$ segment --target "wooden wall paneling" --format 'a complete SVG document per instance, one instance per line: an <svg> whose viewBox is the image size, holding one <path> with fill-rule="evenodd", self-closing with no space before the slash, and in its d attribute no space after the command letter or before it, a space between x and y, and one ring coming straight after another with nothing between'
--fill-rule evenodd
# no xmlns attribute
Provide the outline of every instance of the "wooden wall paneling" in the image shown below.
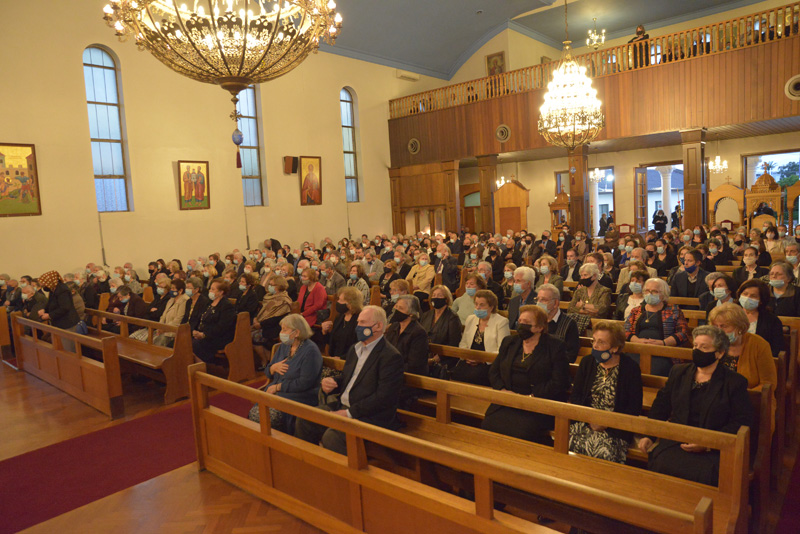
<svg viewBox="0 0 800 534"><path fill-rule="evenodd" d="M502 235L509 229L518 232L523 229L527 229L527 209L530 204L530 191L519 182L514 180L504 185L494 193L494 213L497 229Z"/></svg>
<svg viewBox="0 0 800 534"><path fill-rule="evenodd" d="M476 232L495 232L494 211L492 207L492 196L496 186L496 177L497 155L478 156L478 162L480 178L481 224L481 228Z"/></svg>
<svg viewBox="0 0 800 534"><path fill-rule="evenodd" d="M459 193L459 178L458 174L459 166L456 160L451 162L445 162L444 167L446 185L445 230L460 231L462 218L461 203Z"/></svg>
<svg viewBox="0 0 800 534"><path fill-rule="evenodd" d="M588 170L588 145L582 145L569 152L570 194L570 218L571 230L574 232L579 229L589 233L589 199L587 178Z"/></svg>
<svg viewBox="0 0 800 534"><path fill-rule="evenodd" d="M684 197L685 201L684 218L684 227L689 228L703 223L703 217L707 210L704 205L705 185L705 175L704 154L706 129L701 128L690 130L685 130L681 132L683 154L684 176Z"/></svg>

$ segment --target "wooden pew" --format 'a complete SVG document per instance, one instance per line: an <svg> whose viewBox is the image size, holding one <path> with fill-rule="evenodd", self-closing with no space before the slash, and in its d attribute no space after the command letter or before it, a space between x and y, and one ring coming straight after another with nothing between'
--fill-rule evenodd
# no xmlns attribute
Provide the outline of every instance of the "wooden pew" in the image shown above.
<svg viewBox="0 0 800 534"><path fill-rule="evenodd" d="M455 298L457 298L464 294L466 289L465 284L466 284L466 280L469 275L466 270L463 266L459 266L460 275L460 279L459 286L453 296Z"/></svg>
<svg viewBox="0 0 800 534"><path fill-rule="evenodd" d="M550 532L546 528L495 508L494 504L518 495L585 513L584 517L607 517L659 532L713 532L734 531L743 531L746 506L744 492L748 429L732 435L648 420L421 377L406 376L407 386L441 386L440 421L409 413L401 414L409 425L401 434L345 418L205 374L202 363L190 368L199 467L210 471L329 532L396 532L417 524L442 532ZM720 450L722 458L719 487L702 486L663 475L567 454L568 422L572 418L673 439L688 440ZM450 395L477 390L486 400L555 415L558 419L554 449L447 423L447 408ZM270 429L268 407L345 432L349 454L343 456ZM212 388L258 404L262 416L260 425L208 404L208 392ZM375 446L415 459L415 478L406 478L388 470L369 453ZM474 502L444 490L436 478L444 470L467 477Z"/></svg>
<svg viewBox="0 0 800 534"><path fill-rule="evenodd" d="M100 339L84 336L23 318L18 311L12 314L12 328L18 368L35 376L115 419L124 415L124 407L117 344L110 338ZM82 355L84 348L93 350L102 354L102 362ZM63 349L63 339L76 343L75 353ZM52 337L50 343L41 339L46 333ZM30 336L25 333L25 327L32 329Z"/></svg>
<svg viewBox="0 0 800 534"><path fill-rule="evenodd" d="M146 376L166 384L166 389L164 398L165 404L169 404L189 395L187 369L194 361L191 333L188 323L177 326L95 310L87 309L87 316L92 317L98 325L100 319L105 318L110 321L120 321L120 334L103 331L97 327L93 337L103 339L108 338L115 342L117 353L125 366L125 370ZM175 334L175 345L171 348L153 345L156 330L163 332L171 332ZM131 326L147 328L147 341L143 342L130 338L128 334L134 330Z"/></svg>
<svg viewBox="0 0 800 534"><path fill-rule="evenodd" d="M8 319L7 308L4 306L0 306L0 360L11 359L11 350L12 339L11 330Z"/></svg>
<svg viewBox="0 0 800 534"><path fill-rule="evenodd" d="M105 311L107 310L110 300L110 293L102 293L99 295L99 299L98 310L106 312Z"/></svg>
<svg viewBox="0 0 800 534"><path fill-rule="evenodd" d="M379 286L376 285L370 288L370 294L369 305L379 306L381 305L382 295Z"/></svg>
<svg viewBox="0 0 800 534"><path fill-rule="evenodd" d="M255 365L251 331L250 326L250 317L248 312L240 312L237 316L234 338L223 350L216 352L219 357L227 359L229 368L228 379L235 382L240 382L256 378L257 374L255 369Z"/></svg>
<svg viewBox="0 0 800 534"><path fill-rule="evenodd" d="M798 401L798 391L797 382L800 377L799 363L800 355L800 323L800 318L792 317L778 316L785 329L789 329L790 336L793 330L795 335L794 341L790 341L790 346L797 347L793 357L787 359L786 375L787 383L786 410L786 419L792 423L787 426L786 438L788 444L793 442L796 436L795 429L796 405Z"/></svg>
<svg viewBox="0 0 800 534"><path fill-rule="evenodd" d="M145 285L143 291L142 297L145 302L149 304L149 303L153 302L154 298L154 293L152 287L148 285Z"/></svg>

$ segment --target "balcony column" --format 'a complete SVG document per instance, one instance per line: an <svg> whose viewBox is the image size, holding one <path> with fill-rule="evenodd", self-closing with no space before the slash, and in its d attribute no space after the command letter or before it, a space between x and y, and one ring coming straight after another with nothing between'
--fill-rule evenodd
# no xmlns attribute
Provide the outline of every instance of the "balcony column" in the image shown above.
<svg viewBox="0 0 800 534"><path fill-rule="evenodd" d="M671 198L671 176L673 168L672 166L660 166L655 168L661 176L662 184L662 209L669 220L673 209ZM669 229L671 223L668 223L667 228Z"/></svg>
<svg viewBox="0 0 800 534"><path fill-rule="evenodd" d="M682 141L684 176L684 227L689 228L703 224L706 213L707 196L706 189L706 171L704 150L705 146L705 138L707 131L704 127L680 131Z"/></svg>
<svg viewBox="0 0 800 534"><path fill-rule="evenodd" d="M588 145L583 145L569 151L570 199L570 228L573 233L579 229L588 233L590 221L589 216L589 200L587 179L588 171Z"/></svg>
<svg viewBox="0 0 800 534"><path fill-rule="evenodd" d="M497 155L489 155L487 156L478 156L477 159L479 170L480 198L481 228L476 230L477 233L484 232L488 232L495 233L495 226L493 202L493 194L496 188L497 162Z"/></svg>
<svg viewBox="0 0 800 534"><path fill-rule="evenodd" d="M599 183L595 182L589 181L589 191L591 215L591 230L590 235L593 237L598 235L599 229L600 214L599 205Z"/></svg>

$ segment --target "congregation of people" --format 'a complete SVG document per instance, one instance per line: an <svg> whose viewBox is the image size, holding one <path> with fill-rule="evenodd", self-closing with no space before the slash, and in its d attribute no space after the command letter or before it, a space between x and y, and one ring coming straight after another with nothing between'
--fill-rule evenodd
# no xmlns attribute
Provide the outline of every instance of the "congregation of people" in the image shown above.
<svg viewBox="0 0 800 534"><path fill-rule="evenodd" d="M296 249L269 238L258 248L190 259L149 262L146 275L129 262L112 269L91 262L78 272L48 272L38 277L0 275L0 302L11 312L73 332L85 332L91 325L85 310L100 308L101 294L110 294L102 311L173 325L190 324L195 359L224 366L217 353L232 340L238 314L248 313L256 365L269 379L266 392L385 428L398 429L397 409L410 408L421 393L404 386L404 373L461 381L498 390L637 416L643 414L642 377L637 354L625 354L626 342L692 348L690 364L653 356L651 374L668 377L652 404L648 417L732 433L754 422L747 390L778 382L773 357L784 349L780 316L800 317L800 224L791 237L785 226L730 230L716 226L669 230L662 211L654 231L621 236L612 218L603 217L601 238L563 226L554 237L548 229L538 236L525 231L494 234L449 231L445 234L387 235L304 243ZM631 445L649 454L651 469L706 483L716 483L720 455L686 443L667 442L575 421L570 427L570 451L624 464ZM482 428L537 443L552 443L553 417L492 403L483 417ZM270 409L271 427L339 452L347 452L343 433ZM492 363L431 355L431 343L497 354ZM683 307L670 301L677 297L697 298L707 323L690 331ZM581 336L591 337L591 355L580 359L574 379L569 366L578 360ZM345 360L342 372L323 367L323 355ZM119 335L120 322L105 317L97 327ZM151 342L170 347L175 334L158 331ZM129 329L129 336L146 342L148 329ZM731 272L716 270L741 261ZM257 406L249 417L259 420Z"/></svg>

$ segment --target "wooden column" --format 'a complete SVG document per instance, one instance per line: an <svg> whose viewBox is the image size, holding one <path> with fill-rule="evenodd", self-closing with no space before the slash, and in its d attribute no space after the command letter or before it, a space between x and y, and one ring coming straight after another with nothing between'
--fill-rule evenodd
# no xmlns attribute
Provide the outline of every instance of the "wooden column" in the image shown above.
<svg viewBox="0 0 800 534"><path fill-rule="evenodd" d="M461 205L459 191L459 161L448 161L442 163L442 172L444 173L447 186L447 200L445 210L445 230L459 232L461 227Z"/></svg>
<svg viewBox="0 0 800 534"><path fill-rule="evenodd" d="M495 226L493 204L493 193L496 187L496 177L497 155L490 155L488 156L478 156L477 159L480 176L480 197L481 227L475 232L488 232L495 233Z"/></svg>
<svg viewBox="0 0 800 534"><path fill-rule="evenodd" d="M703 224L705 215L707 211L705 159L704 151L705 145L705 138L707 131L704 127L690 130L681 131L683 158L684 192L685 208L683 212L684 216L684 228L691 228L696 225Z"/></svg>
<svg viewBox="0 0 800 534"><path fill-rule="evenodd" d="M392 219L393 233L405 235L406 231L405 216L405 211L401 209L400 202L401 172L401 168L389 168L391 201L392 207Z"/></svg>
<svg viewBox="0 0 800 534"><path fill-rule="evenodd" d="M421 230L420 210L419 209L415 210L414 209L415 221L415 233L418 234Z"/></svg>
<svg viewBox="0 0 800 534"><path fill-rule="evenodd" d="M588 145L582 145L568 152L570 180L570 227L572 233L579 229L588 233L589 229L589 206L588 177Z"/></svg>

